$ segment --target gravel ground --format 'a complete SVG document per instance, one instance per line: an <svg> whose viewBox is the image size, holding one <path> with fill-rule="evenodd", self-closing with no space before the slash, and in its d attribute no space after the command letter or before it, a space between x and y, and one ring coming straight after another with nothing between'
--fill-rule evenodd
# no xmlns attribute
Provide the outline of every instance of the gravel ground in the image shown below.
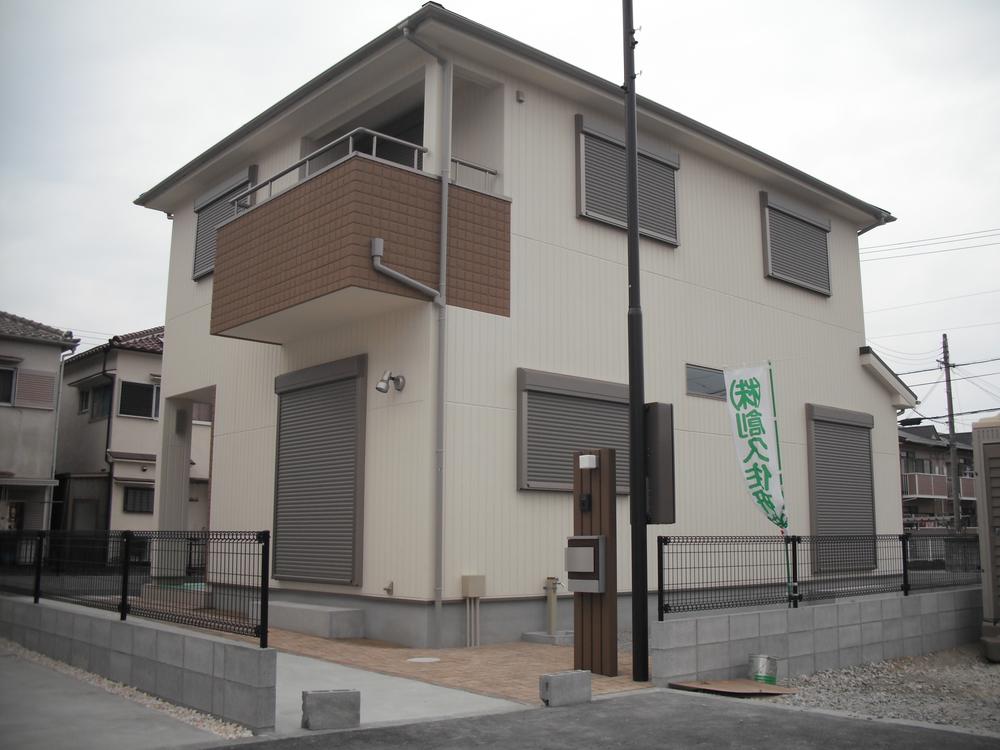
<svg viewBox="0 0 1000 750"><path fill-rule="evenodd" d="M144 706L161 712L190 725L228 739L234 739L254 736L250 730L240 725L188 708L175 705L131 687L52 659L42 654L26 649L14 642L0 638L0 652L9 653L26 660L31 661L59 672L68 675Z"/></svg>
<svg viewBox="0 0 1000 750"><path fill-rule="evenodd" d="M797 694L770 700L781 704L838 711L860 717L900 719L926 722L1000 734L1000 664L992 664L985 659L978 644L967 645L918 657L907 657L839 670L832 670L788 680L787 685L798 690Z"/></svg>

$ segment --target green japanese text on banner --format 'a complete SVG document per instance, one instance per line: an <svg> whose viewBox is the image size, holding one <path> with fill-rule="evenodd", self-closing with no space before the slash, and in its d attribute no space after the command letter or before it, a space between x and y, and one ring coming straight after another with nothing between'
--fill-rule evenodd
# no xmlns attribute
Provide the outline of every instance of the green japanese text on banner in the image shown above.
<svg viewBox="0 0 1000 750"><path fill-rule="evenodd" d="M788 525L782 488L780 452L774 402L773 382L770 364L733 369L726 369L724 373L727 403L738 463L744 485L756 506L778 527L784 531Z"/></svg>

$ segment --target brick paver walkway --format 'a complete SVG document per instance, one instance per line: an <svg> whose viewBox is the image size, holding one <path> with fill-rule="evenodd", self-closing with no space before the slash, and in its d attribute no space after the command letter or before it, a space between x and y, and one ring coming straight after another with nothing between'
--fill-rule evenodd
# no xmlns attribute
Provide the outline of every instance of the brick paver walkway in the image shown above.
<svg viewBox="0 0 1000 750"><path fill-rule="evenodd" d="M539 675L573 669L573 648L566 646L553 646L523 642L490 645L471 648L415 649L369 640L331 640L274 628L269 629L269 645L278 650L390 675L419 680L433 684L534 705L539 704L538 687ZM619 653L619 677L593 676L592 687L594 694L616 693L650 687L652 683L636 683L631 680L631 651ZM426 663L407 661L416 657L433 657L440 661Z"/></svg>

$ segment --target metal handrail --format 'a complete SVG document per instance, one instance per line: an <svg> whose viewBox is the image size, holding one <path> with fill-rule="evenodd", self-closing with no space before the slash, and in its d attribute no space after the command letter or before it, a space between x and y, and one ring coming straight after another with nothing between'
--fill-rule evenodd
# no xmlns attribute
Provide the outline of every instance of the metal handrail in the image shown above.
<svg viewBox="0 0 1000 750"><path fill-rule="evenodd" d="M457 165L468 167L492 176L497 176L498 172L497 170L472 162L455 157L451 157L451 162Z"/></svg>
<svg viewBox="0 0 1000 750"><path fill-rule="evenodd" d="M250 205L240 204L250 196L255 194L267 186L269 199L273 196L273 184L280 179L306 165L314 159L346 141L348 145L348 155L355 152L354 141L356 137L363 134L372 136L372 145L371 156L377 156L377 147L380 140L401 145L413 149L413 168L417 170L419 154L428 153L428 148L386 134L363 127L359 127L326 144L265 180L248 188L229 201L238 213L240 209L248 209Z"/></svg>

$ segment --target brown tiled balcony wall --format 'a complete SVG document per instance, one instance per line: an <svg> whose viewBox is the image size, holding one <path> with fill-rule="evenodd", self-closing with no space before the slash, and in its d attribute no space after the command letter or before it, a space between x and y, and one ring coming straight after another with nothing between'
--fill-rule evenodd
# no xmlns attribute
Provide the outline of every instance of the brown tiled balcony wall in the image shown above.
<svg viewBox="0 0 1000 750"><path fill-rule="evenodd" d="M440 190L438 178L356 154L342 163L290 189L218 229L213 288L211 332L220 335L236 327L351 286L409 297L422 298L418 293L374 271L370 256L370 238L381 237L385 240L385 264L435 289L438 285ZM510 301L510 204L507 200L452 185L449 193L448 304L509 317Z"/></svg>

